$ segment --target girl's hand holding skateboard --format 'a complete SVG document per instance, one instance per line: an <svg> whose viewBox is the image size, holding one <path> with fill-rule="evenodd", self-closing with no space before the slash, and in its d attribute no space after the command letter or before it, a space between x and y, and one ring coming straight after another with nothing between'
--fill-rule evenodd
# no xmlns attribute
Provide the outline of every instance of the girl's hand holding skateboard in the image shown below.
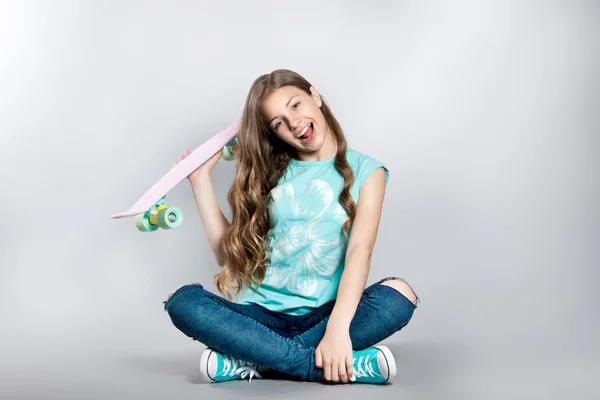
<svg viewBox="0 0 600 400"><path fill-rule="evenodd" d="M191 183L193 183L203 176L209 175L211 171L221 158L223 154L223 148L214 155L198 168L190 174L187 178ZM190 153L190 152L187 148L186 151L180 155L180 161L186 158ZM172 166L176 166L178 162L174 161Z"/></svg>

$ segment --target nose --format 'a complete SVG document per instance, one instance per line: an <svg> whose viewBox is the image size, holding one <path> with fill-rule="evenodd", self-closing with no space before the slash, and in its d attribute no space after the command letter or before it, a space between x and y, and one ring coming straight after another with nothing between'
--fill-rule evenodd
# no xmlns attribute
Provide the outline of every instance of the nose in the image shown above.
<svg viewBox="0 0 600 400"><path fill-rule="evenodd" d="M298 120L292 125L291 126L291 130L294 131L300 126L301 122L302 121Z"/></svg>

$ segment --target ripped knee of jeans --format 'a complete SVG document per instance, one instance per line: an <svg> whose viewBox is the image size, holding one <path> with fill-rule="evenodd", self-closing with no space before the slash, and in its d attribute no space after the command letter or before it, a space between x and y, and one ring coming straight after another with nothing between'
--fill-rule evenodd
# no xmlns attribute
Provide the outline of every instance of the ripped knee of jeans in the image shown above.
<svg viewBox="0 0 600 400"><path fill-rule="evenodd" d="M392 276L394 277L388 277L381 279L378 283L380 284L389 280L399 280L403 282L407 285L414 295L416 299L414 302L411 300L415 306L416 307L418 307L419 302L420 304L420 299L412 287L405 279L398 277Z"/></svg>
<svg viewBox="0 0 600 400"><path fill-rule="evenodd" d="M199 283L193 283L191 284L186 284L182 285L179 287L174 291L168 295L167 299L162 302L163 303L163 307L165 312L167 311L167 306L168 302L169 302L174 294L182 288L186 286L197 286L201 288L203 288L203 286Z"/></svg>

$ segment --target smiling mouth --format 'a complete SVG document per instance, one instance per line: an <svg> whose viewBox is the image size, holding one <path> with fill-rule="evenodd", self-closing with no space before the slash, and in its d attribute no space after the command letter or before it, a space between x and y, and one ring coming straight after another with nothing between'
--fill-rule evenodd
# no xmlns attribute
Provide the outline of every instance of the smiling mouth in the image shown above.
<svg viewBox="0 0 600 400"><path fill-rule="evenodd" d="M311 140L314 135L314 130L312 122L311 124L310 122L309 127L305 133L301 136L298 137L298 140L302 142L306 142L310 140Z"/></svg>

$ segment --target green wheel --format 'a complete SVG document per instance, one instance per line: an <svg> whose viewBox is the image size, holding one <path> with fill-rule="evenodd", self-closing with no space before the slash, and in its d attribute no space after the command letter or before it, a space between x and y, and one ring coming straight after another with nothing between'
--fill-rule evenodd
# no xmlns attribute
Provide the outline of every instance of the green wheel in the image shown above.
<svg viewBox="0 0 600 400"><path fill-rule="evenodd" d="M157 225L153 225L149 223L148 216L144 213L136 215L135 220L136 226L139 231L144 232L150 232L155 231L160 227Z"/></svg>
<svg viewBox="0 0 600 400"><path fill-rule="evenodd" d="M157 218L157 222L159 226L163 229L174 229L180 226L182 222L182 212L178 208L172 207L162 208L158 213Z"/></svg>
<svg viewBox="0 0 600 400"><path fill-rule="evenodd" d="M235 152L231 150L233 149L232 148L237 142L237 136L231 140L224 146L222 158L226 160L226 161L230 161L234 160L235 156Z"/></svg>
<svg viewBox="0 0 600 400"><path fill-rule="evenodd" d="M221 157L227 161L231 161L234 159L235 155L231 150L229 147L224 147L223 152L223 156Z"/></svg>

